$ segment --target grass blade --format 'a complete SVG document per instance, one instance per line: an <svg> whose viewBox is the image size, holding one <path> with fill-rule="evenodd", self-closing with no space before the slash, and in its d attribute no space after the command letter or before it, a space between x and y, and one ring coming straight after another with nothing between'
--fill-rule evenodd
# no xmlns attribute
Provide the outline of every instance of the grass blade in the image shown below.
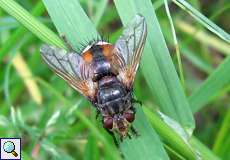
<svg viewBox="0 0 230 160"><path fill-rule="evenodd" d="M174 131L165 123L163 121L156 113L152 112L148 109L145 107L144 106L144 111L150 122L156 130L161 137L164 143L165 144L167 145L175 151L187 159L196 159L196 155L193 149L189 145L188 140L184 140L188 138L182 137L176 132L178 131Z"/></svg>
<svg viewBox="0 0 230 160"><path fill-rule="evenodd" d="M63 43L60 39L60 38L44 25L42 24L38 21L28 12L18 4L15 1L9 0L4 1L0 0L0 7L1 7L10 14L14 17L32 32L38 37L50 44L65 48L64 44ZM105 146L105 150L106 148L108 152L114 149L113 148L109 142L105 139L98 130L85 116L85 115L78 111L75 114L92 132L98 139L102 141ZM113 159L120 159L116 151L114 151L111 157ZM65 102L66 100L68 105L70 102L65 99ZM20 11L15 11L15 10L19 10Z"/></svg>
<svg viewBox="0 0 230 160"><path fill-rule="evenodd" d="M192 50L190 49L188 45L184 44L182 40L179 40L180 48L182 55L183 56L190 61L191 61L194 66L208 74L209 74L214 70L212 66L198 55ZM170 44L168 45L173 45L173 40L171 36L170 31L168 28L169 27L165 27L163 28L162 28L166 41ZM162 25L166 26L167 24L165 23ZM219 42L222 40L218 40ZM211 46L210 43L209 45ZM216 47L215 49L217 49ZM194 36L194 33L193 34ZM229 49L230 51L230 48Z"/></svg>
<svg viewBox="0 0 230 160"><path fill-rule="evenodd" d="M228 151L226 152L225 153L222 146L225 145L223 146L229 145L226 143L230 140L226 140L230 138L229 132L230 126L229 128L230 116L230 109L228 109L228 110L223 121L220 129L216 137L216 140L213 146L213 149L214 153L215 153L224 159L225 157L230 156L230 154Z"/></svg>
<svg viewBox="0 0 230 160"><path fill-rule="evenodd" d="M230 43L230 35L214 23L206 17L193 7L186 1L184 0L171 0L174 2L181 8L185 10L187 12L193 17L200 23L209 30L214 33L221 38L227 42Z"/></svg>
<svg viewBox="0 0 230 160"><path fill-rule="evenodd" d="M97 141L94 136L90 134L88 138L88 141L86 145L85 149L84 153L85 152L84 160L98 160L99 158L99 153L100 155L99 150L97 145Z"/></svg>
<svg viewBox="0 0 230 160"><path fill-rule="evenodd" d="M12 61L13 65L17 71L19 75L22 79L25 84L30 95L33 100L39 105L43 104L42 103L42 96L39 88L36 82L33 78L33 75L30 69L25 61L21 55L21 53L16 53L16 54Z"/></svg>
<svg viewBox="0 0 230 160"><path fill-rule="evenodd" d="M25 28L22 26L20 26L17 30L12 33L10 37L4 44L1 48L0 51L0 59L2 59L4 55L8 53L11 49L21 38L26 32L26 28ZM45 8L42 2L38 2L32 10L32 14L35 16L39 16L40 15L44 12Z"/></svg>
<svg viewBox="0 0 230 160"><path fill-rule="evenodd" d="M191 108L193 112L196 112L203 107L212 100L213 97L218 94L225 85L229 84L230 80L230 73L229 75L230 69L230 56L228 56L220 65L203 83L197 90L193 92L191 96L189 97L189 101Z"/></svg>
<svg viewBox="0 0 230 160"><path fill-rule="evenodd" d="M91 39L99 36L94 26L85 13L77 0L69 0L68 2L60 0L43 0L46 6L50 15L60 34L64 34L76 50L79 46L79 44L90 38ZM121 146L124 148L121 150L130 150L124 153L126 158L129 159L133 156L137 154L136 159L143 159L155 157L160 157L163 159L168 159L161 142L156 134L150 126L151 125L147 125L146 119L139 108L137 111L137 117L138 121L135 122L135 126L137 130L141 132L141 137L136 141L134 137L132 140L126 140L122 145L126 143L133 145L129 146ZM148 150L145 150L146 144L148 144ZM145 153L147 157L143 157L143 153ZM133 149L137 151L136 153L133 153ZM113 154L111 151L108 153ZM145 125L140 125L143 124Z"/></svg>
<svg viewBox="0 0 230 160"><path fill-rule="evenodd" d="M126 160L150 160L154 159L161 160L165 160L169 159L166 153L163 148L162 142L160 140L158 136L151 126L149 122L144 119L146 119L144 114L141 108L137 108L137 113L136 120L134 123L135 128L138 129L138 133L141 135L139 137L130 139L125 139L123 143L121 145L120 143L121 150Z"/></svg>
<svg viewBox="0 0 230 160"><path fill-rule="evenodd" d="M83 45L88 42L88 41L99 37L95 27L93 27L94 25L90 20L80 5L78 1L74 1L72 0L68 2L63 2L51 0L43 0L44 3L54 23L55 24L60 35L65 35L68 40L73 47L78 51L81 44ZM54 3L51 5L49 4ZM75 10L77 9L78 11Z"/></svg>
<svg viewBox="0 0 230 160"><path fill-rule="evenodd" d="M105 11L108 4L108 0L102 0L97 4L96 8L96 12L94 17L93 15L93 19L92 19L95 25L95 26L99 26L98 25Z"/></svg>
<svg viewBox="0 0 230 160"><path fill-rule="evenodd" d="M181 83L183 87L184 89L185 87L185 82L183 72L183 68L181 59L181 55L179 46L177 38L175 29L172 18L170 12L169 6L168 5L168 1L166 0L164 0L164 3L167 16L169 20L171 31L172 33L174 46L176 51L176 55L177 59L179 72Z"/></svg>
<svg viewBox="0 0 230 160"><path fill-rule="evenodd" d="M57 35L56 35L44 25L38 21L28 12L13 0L0 0L0 7L3 9L15 18L21 23L28 29L38 37L42 40L50 44L52 44L60 47L65 48L64 44L63 43L58 37Z"/></svg>
<svg viewBox="0 0 230 160"><path fill-rule="evenodd" d="M124 25L126 25L129 21L135 14L140 13L146 17L148 28L148 34L144 52L142 58L141 68L144 76L151 90L154 97L162 112L176 120L191 134L194 128L194 122L192 114L188 103L180 83L167 48L157 19L155 14L154 9L150 0L129 0L125 1L121 0L114 0L116 7Z"/></svg>
<svg viewBox="0 0 230 160"><path fill-rule="evenodd" d="M227 43L218 38L213 35L209 34L208 33L201 30L197 30L196 28L189 24L184 21L178 19L177 18L176 23L177 28L183 32L184 32L190 36L191 36L198 41L204 44L205 45L210 46L210 47L215 49L225 54L225 55L229 55L230 53L230 44Z"/></svg>
<svg viewBox="0 0 230 160"><path fill-rule="evenodd" d="M197 139L198 138L192 137L190 141L190 144L198 150L201 155L201 159L204 160L222 160L218 157L210 150Z"/></svg>
<svg viewBox="0 0 230 160"><path fill-rule="evenodd" d="M216 155L212 153L210 149L209 149L205 146L198 140L194 137L193 136L188 140L190 141L185 141L176 131L172 129L172 127L165 123L159 115L155 112L150 111L148 108L144 107L144 111L150 122L153 127L160 136L166 148L169 149L176 153L173 154L181 155L184 159L196 159L200 156L203 160L220 160ZM195 152L198 151L198 153Z"/></svg>

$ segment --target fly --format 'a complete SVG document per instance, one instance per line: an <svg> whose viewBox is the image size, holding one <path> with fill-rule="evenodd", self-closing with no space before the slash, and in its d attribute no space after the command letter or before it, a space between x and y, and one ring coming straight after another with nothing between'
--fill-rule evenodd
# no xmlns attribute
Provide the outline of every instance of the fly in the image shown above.
<svg viewBox="0 0 230 160"><path fill-rule="evenodd" d="M135 118L135 109L133 104L135 101L133 97L133 85L135 77L139 64L146 39L147 31L147 25L144 17L138 14L124 30L122 34L116 42L115 45L105 41L99 40L90 44L79 54L75 51L67 51L54 46L44 45L41 48L41 54L43 59L54 72L68 83L72 87L86 97L95 107L99 115L101 115L103 127L111 134L118 133L122 139L129 135L130 138L129 130L136 134L136 132L132 125Z"/></svg>

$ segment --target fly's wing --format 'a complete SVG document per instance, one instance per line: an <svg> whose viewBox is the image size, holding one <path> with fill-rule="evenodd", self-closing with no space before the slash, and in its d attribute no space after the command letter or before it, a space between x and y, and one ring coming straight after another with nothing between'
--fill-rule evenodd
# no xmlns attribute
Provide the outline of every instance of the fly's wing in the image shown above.
<svg viewBox="0 0 230 160"><path fill-rule="evenodd" d="M44 60L55 73L66 81L67 81L69 85L73 87L76 90L85 96L93 100L95 96L95 91L97 86L93 82L91 76L91 68L90 63L86 63L81 56L76 53L68 53L63 49L58 48L53 46L45 45L43 45L40 50L42 57Z"/></svg>
<svg viewBox="0 0 230 160"><path fill-rule="evenodd" d="M128 89L131 89L133 84L140 60L144 46L146 38L147 32L147 27L146 22L144 17L138 14L134 18L130 24L125 28L121 36L117 41L111 54L110 62L113 68L118 71L118 78L125 84Z"/></svg>

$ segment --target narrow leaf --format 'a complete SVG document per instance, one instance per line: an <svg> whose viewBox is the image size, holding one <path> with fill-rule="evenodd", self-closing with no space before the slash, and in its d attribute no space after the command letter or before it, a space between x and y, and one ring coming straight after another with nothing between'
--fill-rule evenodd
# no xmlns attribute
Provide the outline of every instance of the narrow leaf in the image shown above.
<svg viewBox="0 0 230 160"><path fill-rule="evenodd" d="M210 102L214 96L218 94L223 88L225 86L230 83L230 56L228 56L220 65L203 83L197 90L195 90L189 98L190 105L193 112L196 112Z"/></svg>
<svg viewBox="0 0 230 160"><path fill-rule="evenodd" d="M50 30L44 25L38 21L27 11L23 8L17 3L13 0L0 0L0 7L4 9L7 12L14 17L27 28L38 37L42 40L50 44L57 45L57 46L65 48L65 47L62 41Z"/></svg>
<svg viewBox="0 0 230 160"><path fill-rule="evenodd" d="M163 145L155 131L151 126L149 122L145 120L146 118L141 108L137 108L137 113L136 119L134 123L134 127L137 129L139 136L131 139L125 139L123 143L122 143L120 147L124 156L126 160L150 160L154 159L161 160L165 160L169 159L166 153L163 149Z"/></svg>
<svg viewBox="0 0 230 160"><path fill-rule="evenodd" d="M0 58L1 60L3 56L9 52L12 48L14 46L18 43L19 40L20 42L21 37L25 34L27 30L22 26L19 27L19 28L14 31L1 48L0 51ZM41 15L44 12L45 8L42 2L38 2L32 10L31 13L35 16Z"/></svg>
<svg viewBox="0 0 230 160"><path fill-rule="evenodd" d="M21 55L21 53L17 53L13 59L12 64L13 62L13 65L17 71L19 75L22 79L26 86L28 91L29 92L32 99L39 105L42 103L42 98L40 90L36 82L33 78L32 72L31 71L24 59Z"/></svg>
<svg viewBox="0 0 230 160"><path fill-rule="evenodd" d="M84 42L86 39L90 40L99 36L94 26L85 13L77 0L69 0L68 2L60 0L44 0L44 2L52 19L60 34L64 34L72 45L77 49L80 43ZM148 155L159 157L164 157L161 159L168 159L167 156L159 139L155 132L149 127L144 126L140 125L135 125L136 129L142 133L144 133L139 137L138 141L132 141L133 146L132 144L131 148L137 151L135 154L132 152L128 152L124 153L126 158L132 157L135 155L140 155L144 153ZM139 110L137 113L137 122L141 123L141 121L145 123L146 119ZM148 150L145 149L146 145L144 144L148 144ZM128 146L124 148L128 149ZM114 152L108 152L111 154Z"/></svg>
<svg viewBox="0 0 230 160"><path fill-rule="evenodd" d="M230 35L214 23L202 14L188 3L187 1L183 0L171 0L174 2L180 7L190 14L193 17L200 23L209 30L214 33L221 38L227 42L230 43Z"/></svg>
<svg viewBox="0 0 230 160"><path fill-rule="evenodd" d="M159 106L162 112L179 122L187 131L191 134L194 128L194 122L192 114L189 105L179 81L179 79L165 43L164 37L163 36L151 2L150 0L129 0L125 1L121 0L114 0L116 7L124 25L126 25L129 21L135 14L140 13L146 18L148 34L144 52L142 58L141 68L144 76L151 90L155 100Z"/></svg>

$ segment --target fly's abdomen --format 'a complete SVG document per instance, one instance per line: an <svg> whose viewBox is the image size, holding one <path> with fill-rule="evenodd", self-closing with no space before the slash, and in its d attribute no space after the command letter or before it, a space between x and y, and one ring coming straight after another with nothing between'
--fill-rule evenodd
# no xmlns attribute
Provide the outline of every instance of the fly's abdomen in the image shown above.
<svg viewBox="0 0 230 160"><path fill-rule="evenodd" d="M98 100L99 104L103 104L110 101L120 98L124 97L126 92L123 88L122 86L118 85L114 85L110 86L101 88L99 88L98 93Z"/></svg>
<svg viewBox="0 0 230 160"><path fill-rule="evenodd" d="M104 77L99 83L99 88L97 96L98 100L98 104L99 104L104 107L105 111L112 115L118 113L122 112L124 110L125 106L124 102L124 98L127 94L127 92L120 82L114 77Z"/></svg>

